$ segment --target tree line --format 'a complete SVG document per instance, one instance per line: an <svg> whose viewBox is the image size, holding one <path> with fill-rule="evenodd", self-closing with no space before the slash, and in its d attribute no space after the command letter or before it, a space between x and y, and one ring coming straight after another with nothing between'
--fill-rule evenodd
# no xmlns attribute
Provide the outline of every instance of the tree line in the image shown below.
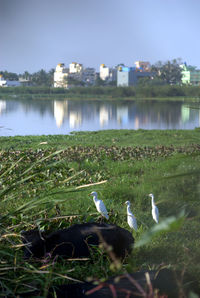
<svg viewBox="0 0 200 298"><path fill-rule="evenodd" d="M27 71L26 71L22 74L13 73L13 72L4 71L0 71L0 73L3 77L5 80L9 80L14 81L12 80L18 81L19 79L26 80L31 82L33 86L45 86L49 87L53 86L53 79L54 69L49 70L51 71L46 71L43 69L42 69L37 72L32 73L32 74Z"/></svg>

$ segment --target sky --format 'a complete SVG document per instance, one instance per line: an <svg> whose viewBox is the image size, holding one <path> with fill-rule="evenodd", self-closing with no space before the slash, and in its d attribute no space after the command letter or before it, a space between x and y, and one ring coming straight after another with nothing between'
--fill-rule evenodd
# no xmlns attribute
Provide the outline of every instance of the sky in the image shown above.
<svg viewBox="0 0 200 298"><path fill-rule="evenodd" d="M68 0L0 0L0 71L7 71L19 73L26 71L32 73L43 69L47 71L55 67L59 63L63 63L67 66L72 62L82 63L84 67L95 67L99 72L99 65L103 63L110 67L123 63L128 66L134 66L135 60L148 61L153 64L160 60L164 62L176 58L180 58L188 64L200 67L200 40L199 36L200 28L200 0L194 0Z"/></svg>

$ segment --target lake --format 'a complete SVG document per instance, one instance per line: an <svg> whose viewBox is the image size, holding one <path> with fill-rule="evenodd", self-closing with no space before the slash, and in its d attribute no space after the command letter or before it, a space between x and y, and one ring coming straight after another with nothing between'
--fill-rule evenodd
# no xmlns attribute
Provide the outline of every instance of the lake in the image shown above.
<svg viewBox="0 0 200 298"><path fill-rule="evenodd" d="M200 104L188 104L178 101L170 101L138 100L134 101L130 100L107 100L45 100L6 100L0 99L0 136L31 135L67 134L73 131L87 131L111 129L193 129L200 126Z"/></svg>

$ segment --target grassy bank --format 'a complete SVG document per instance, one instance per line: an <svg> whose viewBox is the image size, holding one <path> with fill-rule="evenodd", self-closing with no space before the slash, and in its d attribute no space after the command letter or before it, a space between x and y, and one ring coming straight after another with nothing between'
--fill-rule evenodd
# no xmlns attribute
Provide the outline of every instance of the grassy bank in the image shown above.
<svg viewBox="0 0 200 298"><path fill-rule="evenodd" d="M181 86L173 85L151 86L147 86L139 85L135 87L108 87L110 86L102 87L76 87L68 89L60 88L42 87L14 87L0 88L0 98L15 98L38 99L45 99L54 98L58 99L65 98L78 99L82 98L109 99L143 99L174 100L200 101L200 88L197 86Z"/></svg>
<svg viewBox="0 0 200 298"><path fill-rule="evenodd" d="M67 94L69 95L63 94L11 94L0 94L0 100L23 100L27 101L38 100L46 101L53 100L60 100L58 101L66 100L81 101L79 100L98 101L149 101L170 102L181 102L189 104L192 103L198 103L200 102L200 98L198 97L175 96L167 97L156 97L134 96L135 97L127 96L129 97L123 96L118 96L96 95L87 95Z"/></svg>
<svg viewBox="0 0 200 298"><path fill-rule="evenodd" d="M200 232L199 226L200 212L199 196L200 160L199 134L200 130L190 131L106 131L86 133L78 133L68 136L53 136L0 138L0 204L1 208L0 221L0 264L1 282L0 287L4 288L4 293L12 295L38 288L42 289L41 295L45 298L49 286L69 282L69 278L82 280L90 277L97 278L106 278L119 272L158 268L161 264L189 272L198 282L200 278L199 258ZM104 201L110 215L109 221L130 230L126 221L126 209L124 202L129 199L132 204L132 210L137 219L139 228L138 232L132 231L138 245L133 251L132 255L122 264L121 268L114 269L110 260L104 258L100 252L96 251L92 257L96 264L86 261L64 261L59 263L48 260L44 263L40 262L24 263L20 237L20 231L38 227L51 231L86 221L96 221L98 217L94 204L87 194L95 189ZM152 231L154 224L151 214L151 200L147 197L148 193L154 193L156 202L160 212L160 221L163 225L157 233ZM104 181L102 184L90 185Z"/></svg>
<svg viewBox="0 0 200 298"><path fill-rule="evenodd" d="M5 150L12 149L16 150L33 149L47 149L51 148L60 149L64 149L69 146L98 146L102 145L107 146L118 146L120 147L129 146L133 147L138 146L144 147L145 146L156 146L163 145L168 146L173 145L174 147L183 146L188 146L192 144L199 144L200 140L200 129L198 128L192 130L141 130L143 129L135 130L106 130L90 132L74 132L69 135L59 135L27 136L5 137L0 137L0 148Z"/></svg>

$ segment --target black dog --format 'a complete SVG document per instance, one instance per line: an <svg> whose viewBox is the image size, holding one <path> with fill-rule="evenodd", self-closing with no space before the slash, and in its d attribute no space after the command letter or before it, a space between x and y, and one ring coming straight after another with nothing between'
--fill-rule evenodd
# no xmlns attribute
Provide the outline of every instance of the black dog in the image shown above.
<svg viewBox="0 0 200 298"><path fill-rule="evenodd" d="M53 257L58 256L66 258L73 258L90 257L90 248L92 244L97 246L101 243L103 243L105 247L111 246L115 257L120 259L124 257L131 252L134 243L134 239L131 233L127 230L113 224L83 223L85 224L78 224L74 225L69 228L61 230L56 231L48 235L44 235L46 234L37 230L22 232L22 240L26 245L24 251L24 257L29 258L32 256L38 258L44 257L48 254Z"/></svg>

